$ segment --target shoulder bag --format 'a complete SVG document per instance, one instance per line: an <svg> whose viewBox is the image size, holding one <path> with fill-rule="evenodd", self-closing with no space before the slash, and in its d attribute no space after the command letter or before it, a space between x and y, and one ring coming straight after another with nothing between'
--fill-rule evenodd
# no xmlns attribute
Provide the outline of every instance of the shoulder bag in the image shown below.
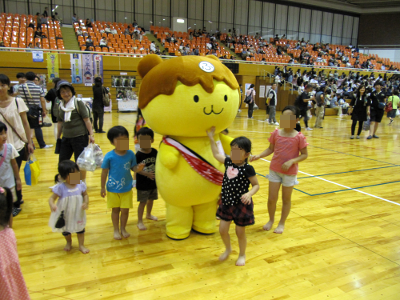
<svg viewBox="0 0 400 300"><path fill-rule="evenodd" d="M110 98L108 93L106 89L103 86L103 102L104 106L108 107L110 104Z"/></svg>
<svg viewBox="0 0 400 300"><path fill-rule="evenodd" d="M0 114L4 120L11 128L18 137L19 139L25 143L24 147L25 151L24 150L24 155L21 156L21 158L23 161L27 161L30 155L28 146L27 142L25 142L14 128L10 123L4 116L0 111ZM16 99L15 101L18 111L18 104Z"/></svg>
<svg viewBox="0 0 400 300"><path fill-rule="evenodd" d="M24 84L22 87L25 97L27 106L28 106L29 111L27 112L28 120L29 123L31 128L35 128L39 127L40 108L38 105L32 104L29 103L29 100L25 92L25 90L24 85L27 89L28 93L31 100L33 99L30 92L27 84Z"/></svg>

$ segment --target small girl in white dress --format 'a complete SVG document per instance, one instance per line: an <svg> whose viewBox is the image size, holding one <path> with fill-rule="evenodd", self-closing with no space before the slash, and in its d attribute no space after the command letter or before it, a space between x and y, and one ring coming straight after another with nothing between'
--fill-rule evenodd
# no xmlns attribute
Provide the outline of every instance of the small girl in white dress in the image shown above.
<svg viewBox="0 0 400 300"><path fill-rule="evenodd" d="M80 173L78 165L74 162L69 160L66 160L59 163L58 169L59 173L55 178L57 185L52 188L53 193L49 200L51 214L49 222L49 226L52 228L53 232L61 232L65 238L67 243L64 249L66 251L70 251L72 247L72 242L71 233L77 233L79 245L79 249L84 255L90 252L84 245L84 237L86 221L86 213L85 211L88 207L88 195L86 191L86 186L84 182L80 180ZM59 199L55 205L55 202L58 197ZM59 183L60 178L63 182Z"/></svg>

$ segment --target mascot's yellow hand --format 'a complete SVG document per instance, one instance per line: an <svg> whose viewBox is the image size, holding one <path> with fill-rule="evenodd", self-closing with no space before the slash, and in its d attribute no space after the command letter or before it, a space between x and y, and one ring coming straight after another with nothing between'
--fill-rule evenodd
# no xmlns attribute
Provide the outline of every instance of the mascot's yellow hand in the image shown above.
<svg viewBox="0 0 400 300"><path fill-rule="evenodd" d="M178 150L177 150L173 147L163 144L161 146L163 151L159 151L160 161L163 165L169 169L172 169L176 167L180 154Z"/></svg>

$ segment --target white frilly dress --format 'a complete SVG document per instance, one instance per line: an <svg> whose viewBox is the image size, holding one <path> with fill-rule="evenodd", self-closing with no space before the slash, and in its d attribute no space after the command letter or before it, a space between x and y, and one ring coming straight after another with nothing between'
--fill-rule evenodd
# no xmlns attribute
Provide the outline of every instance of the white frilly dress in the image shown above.
<svg viewBox="0 0 400 300"><path fill-rule="evenodd" d="M67 188L67 187L64 183L60 183L53 187L52 191L59 196L59 200L57 202L57 210L51 213L49 224L53 232L66 232L73 233L80 232L85 229L86 221L86 212L82 208L83 202L83 198L82 193L86 191L86 187L85 183L81 181L81 183L76 185L76 187L72 189ZM61 228L55 228L55 225L62 211L64 211L65 226Z"/></svg>

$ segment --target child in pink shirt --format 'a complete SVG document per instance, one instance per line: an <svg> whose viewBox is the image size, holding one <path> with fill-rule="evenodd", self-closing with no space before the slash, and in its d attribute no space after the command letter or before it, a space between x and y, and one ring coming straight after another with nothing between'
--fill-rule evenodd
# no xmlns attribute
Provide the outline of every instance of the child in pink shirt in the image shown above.
<svg viewBox="0 0 400 300"><path fill-rule="evenodd" d="M12 219L13 199L11 189L0 187L0 299L15 300L29 300L30 298L28 292L21 270L18 255L15 235L13 230L10 228Z"/></svg>
<svg viewBox="0 0 400 300"><path fill-rule="evenodd" d="M287 106L283 109L280 121L280 125L281 129L276 129L269 139L270 144L268 148L259 155L252 156L250 160L254 161L267 156L273 153L273 157L270 166L270 171L268 176L269 182L269 187L268 210L270 219L268 223L264 225L263 230L270 230L274 222L276 207L280 187L282 184L282 202L283 200L281 219L274 233L283 234L285 222L290 212L291 204L291 197L294 185L297 185L298 162L305 160L308 156L306 139L302 133L295 130L296 124L299 119L299 112L297 108L293 106Z"/></svg>

